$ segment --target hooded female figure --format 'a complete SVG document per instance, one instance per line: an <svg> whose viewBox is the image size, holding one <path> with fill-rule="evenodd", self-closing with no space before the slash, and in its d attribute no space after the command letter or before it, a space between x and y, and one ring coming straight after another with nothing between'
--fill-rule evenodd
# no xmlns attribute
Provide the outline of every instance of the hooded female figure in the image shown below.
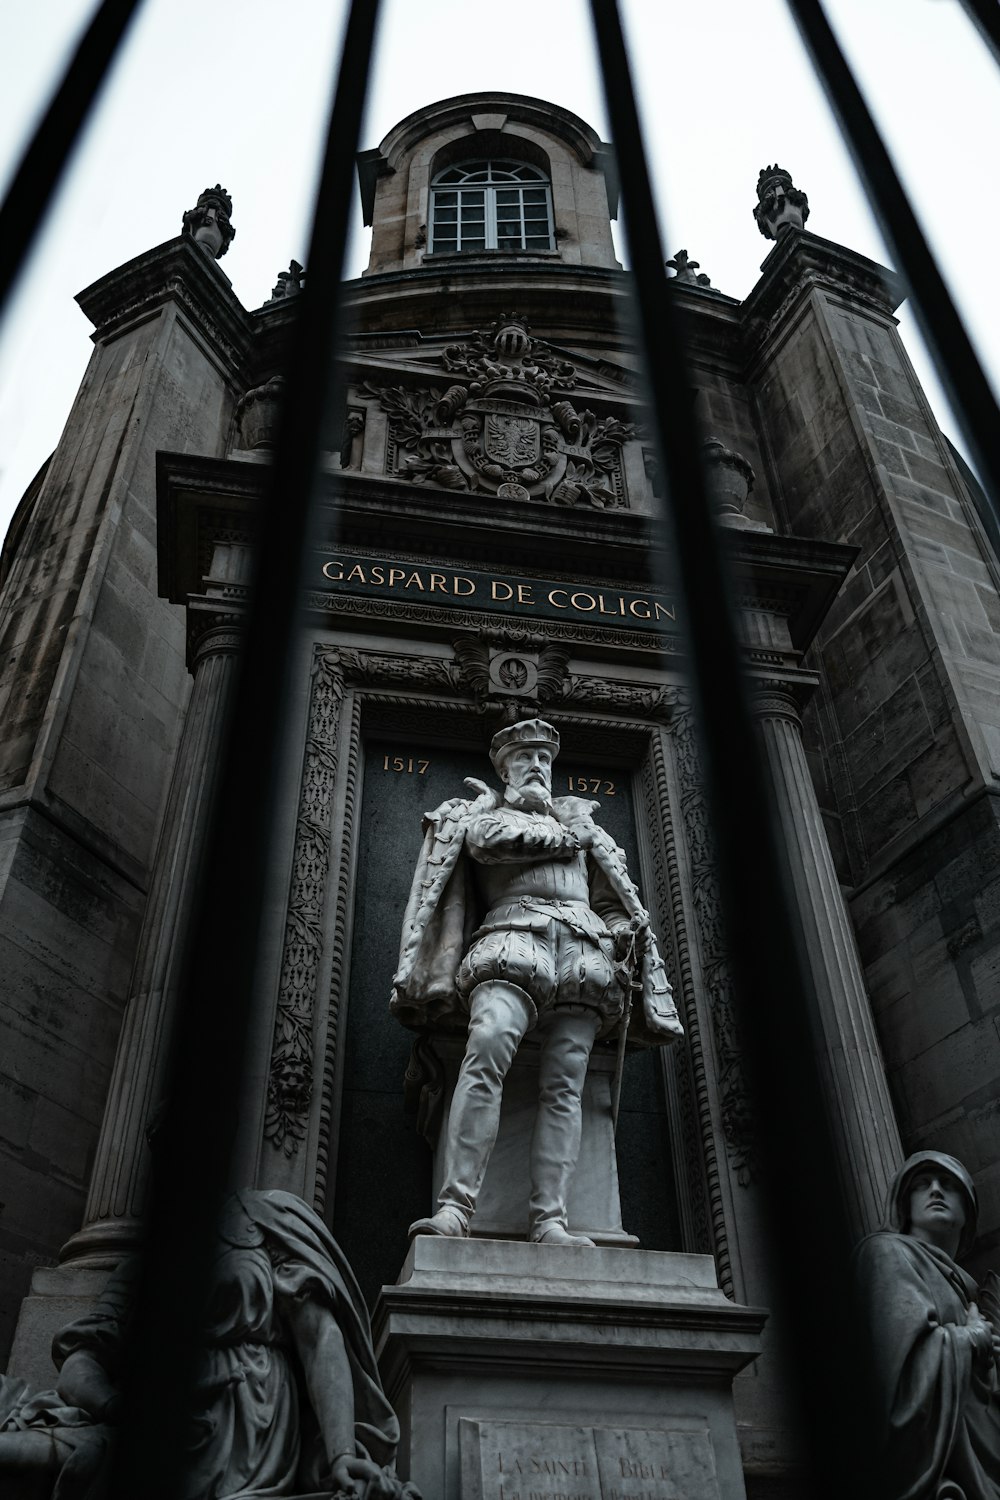
<svg viewBox="0 0 1000 1500"><path fill-rule="evenodd" d="M366 1307L348 1263L320 1217L304 1201L285 1191L236 1192L226 1205L216 1244L204 1347L183 1491L186 1500L262 1500L308 1493L361 1500L420 1500L416 1488L399 1480L393 1467L400 1428L379 1379ZM54 1500L101 1500L106 1490L120 1409L126 1342L133 1308L138 1256L123 1263L92 1311L59 1332L52 1355L60 1374L56 1390L36 1394L11 1389L8 1411L0 1385L0 1493L6 1476L49 1475Z"/></svg>
<svg viewBox="0 0 1000 1500"><path fill-rule="evenodd" d="M887 1206L887 1228L864 1239L856 1253L859 1286L875 1353L875 1384L879 1398L888 1500L1000 1500L1000 1385L997 1362L1000 1335L979 1313L980 1292L973 1278L956 1263L954 1255L967 1253L975 1239L978 1204L972 1178L956 1158L926 1150L909 1157L895 1177Z"/></svg>

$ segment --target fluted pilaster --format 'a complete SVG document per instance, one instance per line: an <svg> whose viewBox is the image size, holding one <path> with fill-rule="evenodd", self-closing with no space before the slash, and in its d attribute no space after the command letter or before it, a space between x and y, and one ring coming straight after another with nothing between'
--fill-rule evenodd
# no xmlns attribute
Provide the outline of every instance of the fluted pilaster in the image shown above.
<svg viewBox="0 0 1000 1500"><path fill-rule="evenodd" d="M901 1159L900 1141L863 976L803 746L798 706L792 692L777 687L758 691L753 703L773 781L778 818L805 941L805 952L818 1002L822 1039L820 1062L827 1086L828 1104L840 1164L846 1203L858 1234L874 1231L882 1221L888 1186Z"/></svg>
<svg viewBox="0 0 1000 1500"><path fill-rule="evenodd" d="M150 1115L162 1096L174 997L216 778L220 732L240 638L237 620L218 616L208 618L192 652L194 680L164 815L150 889L101 1130L82 1229L63 1247L62 1260L123 1255L137 1244L149 1163L145 1135Z"/></svg>

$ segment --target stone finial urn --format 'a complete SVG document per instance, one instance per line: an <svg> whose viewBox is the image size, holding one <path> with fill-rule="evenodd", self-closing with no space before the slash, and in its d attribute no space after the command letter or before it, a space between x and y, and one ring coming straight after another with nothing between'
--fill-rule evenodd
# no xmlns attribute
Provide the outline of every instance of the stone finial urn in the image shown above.
<svg viewBox="0 0 1000 1500"><path fill-rule="evenodd" d="M248 450L271 450L275 447L283 400L285 383L284 377L279 375L273 377L261 386L248 390L241 399L235 411L242 447Z"/></svg>
<svg viewBox="0 0 1000 1500"><path fill-rule="evenodd" d="M232 198L220 184L202 191L197 201L196 207L185 212L182 219L182 233L191 237L215 259L220 259L227 251L235 235L235 230L231 224Z"/></svg>
<svg viewBox="0 0 1000 1500"><path fill-rule="evenodd" d="M777 240L780 234L791 228L802 229L809 214L808 198L805 193L795 188L790 173L776 164L761 169L757 185L758 202L753 211L759 230L766 239Z"/></svg>
<svg viewBox="0 0 1000 1500"><path fill-rule="evenodd" d="M711 507L725 523L739 525L744 519L745 508L755 477L753 467L741 454L726 447L720 439L710 436L702 445L706 491Z"/></svg>

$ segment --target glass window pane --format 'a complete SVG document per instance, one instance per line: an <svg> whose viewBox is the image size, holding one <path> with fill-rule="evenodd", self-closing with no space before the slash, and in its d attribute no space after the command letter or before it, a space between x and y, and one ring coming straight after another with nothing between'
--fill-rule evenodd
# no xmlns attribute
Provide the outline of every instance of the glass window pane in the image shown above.
<svg viewBox="0 0 1000 1500"><path fill-rule="evenodd" d="M506 204L517 203L520 197L520 189L498 188L496 192L496 200L498 204L502 203Z"/></svg>
<svg viewBox="0 0 1000 1500"><path fill-rule="evenodd" d="M459 170L454 168L443 173L438 177L437 181L441 183L454 183L461 180L462 174Z"/></svg>
<svg viewBox="0 0 1000 1500"><path fill-rule="evenodd" d="M463 237L461 249L464 251L481 249L485 248L485 238L467 239Z"/></svg>
<svg viewBox="0 0 1000 1500"><path fill-rule="evenodd" d="M544 188L526 188L522 190L525 203L539 203L544 204L546 200L546 193Z"/></svg>
<svg viewBox="0 0 1000 1500"><path fill-rule="evenodd" d="M485 193L483 189L479 188L467 189L462 190L459 196L463 207L471 205L482 205L485 200Z"/></svg>
<svg viewBox="0 0 1000 1500"><path fill-rule="evenodd" d="M469 210L464 210L461 216L461 221L465 225L481 226L484 222L484 210L480 208Z"/></svg>
<svg viewBox="0 0 1000 1500"><path fill-rule="evenodd" d="M457 204L458 196L456 191L444 192L439 191L435 193L435 204L440 206Z"/></svg>
<svg viewBox="0 0 1000 1500"><path fill-rule="evenodd" d="M433 251L437 253L443 253L456 251L457 247L457 240L454 238L444 238L435 234L433 240Z"/></svg>
<svg viewBox="0 0 1000 1500"><path fill-rule="evenodd" d="M528 235L526 238L526 247L530 249L551 249L551 238L547 235Z"/></svg>
<svg viewBox="0 0 1000 1500"><path fill-rule="evenodd" d="M514 204L510 205L498 205L497 210L497 221L520 220L520 211L518 205Z"/></svg>

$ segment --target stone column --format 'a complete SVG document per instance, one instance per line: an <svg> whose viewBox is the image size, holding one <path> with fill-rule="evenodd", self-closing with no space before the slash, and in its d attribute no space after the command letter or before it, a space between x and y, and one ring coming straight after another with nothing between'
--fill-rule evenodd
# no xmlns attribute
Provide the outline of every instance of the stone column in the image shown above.
<svg viewBox="0 0 1000 1500"><path fill-rule="evenodd" d="M898 1131L862 972L804 750L799 711L792 687L760 684L751 702L761 733L774 788L778 824L791 876L791 895L796 902L804 936L804 954L817 996L822 1037L820 1064L827 1085L827 1103L841 1170L845 1200L857 1234L872 1232L882 1222L888 1186L902 1158Z"/></svg>
<svg viewBox="0 0 1000 1500"><path fill-rule="evenodd" d="M192 618L200 632L192 649L194 680L163 820L148 899L101 1130L82 1229L70 1239L60 1255L64 1262L96 1257L115 1260L137 1246L148 1167L145 1133L149 1116L161 1098L172 1008L215 784L220 733L240 640L238 617L213 615Z"/></svg>

